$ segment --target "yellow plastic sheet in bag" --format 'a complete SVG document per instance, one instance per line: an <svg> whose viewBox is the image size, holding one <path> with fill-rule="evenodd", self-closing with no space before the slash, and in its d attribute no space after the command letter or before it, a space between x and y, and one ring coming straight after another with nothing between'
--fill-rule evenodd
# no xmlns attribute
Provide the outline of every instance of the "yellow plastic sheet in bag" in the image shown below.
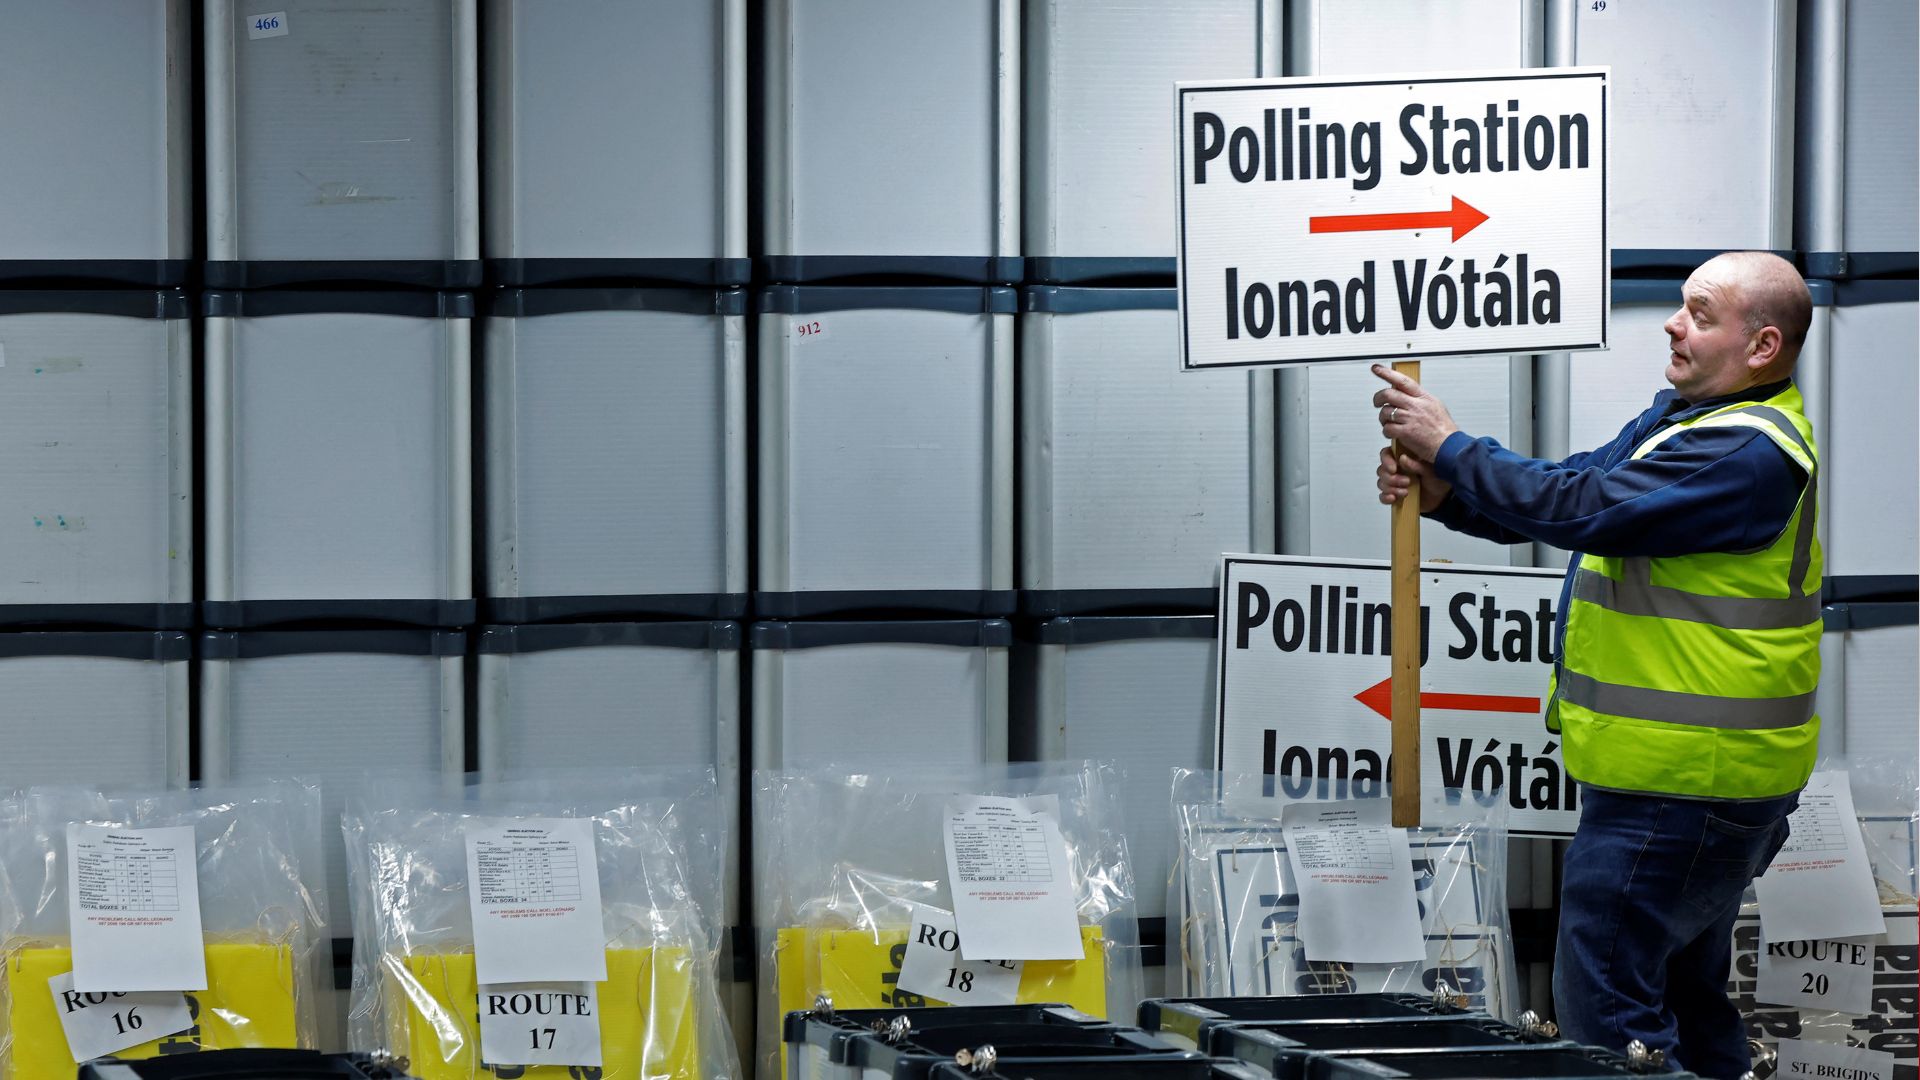
<svg viewBox="0 0 1920 1080"><path fill-rule="evenodd" d="M908 930L826 930L790 926L777 931L775 954L781 1013L812 1007L815 994L826 993L836 1009L898 1008L947 1004L898 990L897 982L907 943ZM1025 961L1016 999L1020 1003L1063 1003L1094 1016L1106 1016L1106 966L1102 936L1099 926L1081 927L1085 956L1079 961Z"/></svg>
<svg viewBox="0 0 1920 1080"><path fill-rule="evenodd" d="M194 1027L118 1052L119 1058L138 1059L209 1049L299 1047L292 952L288 946L265 943L209 943L205 951L208 989L185 992ZM51 946L24 946L5 950L9 1031L12 1039L7 1080L40 1080L73 1075L76 1070L48 981L72 970L71 949Z"/></svg>
<svg viewBox="0 0 1920 1080"><path fill-rule="evenodd" d="M813 1007L815 995L826 994L836 1009L906 1008L949 1004L899 990L897 982L907 946L908 930L827 930L788 926L777 931L774 961L780 1014ZM1016 997L1017 1004L1058 1003L1104 1019L1107 1012L1106 960L1103 936L1098 926L1081 926L1084 956L1080 961L1025 961ZM779 1059L783 1076L788 1066L784 1053Z"/></svg>
<svg viewBox="0 0 1920 1080"><path fill-rule="evenodd" d="M479 1043L478 990L472 953L418 954L404 957L408 1052L413 1074L425 1080L483 1080L490 1077L563 1080L585 1076L609 1080L650 1080L700 1077L700 1055L695 1018L693 960L689 950L674 948L608 949L608 980L597 985L602 1061L598 1071L564 1066L487 1065L481 1059Z"/></svg>

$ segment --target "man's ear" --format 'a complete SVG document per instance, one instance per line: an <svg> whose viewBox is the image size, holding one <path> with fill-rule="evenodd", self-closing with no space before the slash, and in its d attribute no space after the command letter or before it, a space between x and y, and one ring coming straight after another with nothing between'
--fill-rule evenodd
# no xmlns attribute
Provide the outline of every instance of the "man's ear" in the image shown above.
<svg viewBox="0 0 1920 1080"><path fill-rule="evenodd" d="M1768 324L1755 334L1750 345L1750 352L1747 362L1750 370L1757 372L1771 365L1779 358L1783 342L1783 336L1778 328Z"/></svg>

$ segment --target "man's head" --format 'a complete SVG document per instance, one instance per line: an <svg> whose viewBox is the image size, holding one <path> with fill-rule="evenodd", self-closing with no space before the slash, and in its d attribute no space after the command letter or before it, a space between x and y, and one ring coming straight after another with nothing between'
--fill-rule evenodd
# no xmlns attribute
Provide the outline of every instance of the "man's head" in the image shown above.
<svg viewBox="0 0 1920 1080"><path fill-rule="evenodd" d="M1811 320L1811 297L1803 280L1789 262L1766 252L1733 252L1719 255L1697 268L1684 285L1682 307L1664 323L1672 346L1665 377L1688 401L1702 401L1790 376Z"/></svg>

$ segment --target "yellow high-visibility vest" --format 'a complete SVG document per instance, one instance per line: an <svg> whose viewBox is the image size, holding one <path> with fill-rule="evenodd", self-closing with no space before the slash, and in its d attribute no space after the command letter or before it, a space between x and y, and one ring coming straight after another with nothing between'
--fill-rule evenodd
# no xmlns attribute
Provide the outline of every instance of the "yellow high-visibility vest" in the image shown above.
<svg viewBox="0 0 1920 1080"><path fill-rule="evenodd" d="M1583 556L1576 570L1565 624L1564 655L1555 672L1548 724L1563 734L1563 761L1575 780L1609 790L1719 799L1764 799L1789 794L1803 787L1815 764L1820 723L1812 708L1820 670L1822 552L1815 534L1818 456L1800 392L1792 384L1766 401L1733 404L1666 428L1641 443L1632 457L1639 459L1682 430L1703 427L1746 427L1765 434L1806 472L1807 481L1796 509L1782 532L1760 551L1703 553L1661 558Z"/></svg>

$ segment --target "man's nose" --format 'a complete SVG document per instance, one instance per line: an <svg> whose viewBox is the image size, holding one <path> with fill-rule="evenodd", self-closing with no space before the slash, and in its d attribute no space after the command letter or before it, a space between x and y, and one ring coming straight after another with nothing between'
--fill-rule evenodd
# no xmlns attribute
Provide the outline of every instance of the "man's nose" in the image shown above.
<svg viewBox="0 0 1920 1080"><path fill-rule="evenodd" d="M1677 339L1683 336L1684 322L1682 318L1683 311L1677 311L1663 324L1663 330L1671 337Z"/></svg>

